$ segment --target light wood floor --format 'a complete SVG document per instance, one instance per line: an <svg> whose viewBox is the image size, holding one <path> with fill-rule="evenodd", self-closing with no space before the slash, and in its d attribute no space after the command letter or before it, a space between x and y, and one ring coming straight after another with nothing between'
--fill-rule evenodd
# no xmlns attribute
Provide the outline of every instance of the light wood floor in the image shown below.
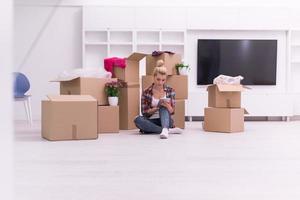
<svg viewBox="0 0 300 200"><path fill-rule="evenodd" d="M83 141L49 142L40 138L40 122L35 122L34 127L29 127L23 122L15 122L15 192L17 200L138 200L142 199L157 200L191 200L279 200L300 200L300 121L293 121L289 122L246 122L246 132L237 134L204 133L201 128L201 122L188 122L183 135L172 135L166 140L160 140L157 135L140 135L133 131L123 131L119 134L112 134L100 135L98 140Z"/></svg>

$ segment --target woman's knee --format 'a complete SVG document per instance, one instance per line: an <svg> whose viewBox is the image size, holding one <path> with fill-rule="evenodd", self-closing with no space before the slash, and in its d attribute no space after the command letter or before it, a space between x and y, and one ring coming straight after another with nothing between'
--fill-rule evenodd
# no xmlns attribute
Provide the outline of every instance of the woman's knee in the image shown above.
<svg viewBox="0 0 300 200"><path fill-rule="evenodd" d="M159 112L163 112L167 111L168 113L168 109L166 107L162 106L159 108Z"/></svg>
<svg viewBox="0 0 300 200"><path fill-rule="evenodd" d="M165 116L170 116L170 114L167 108L163 107L160 107L159 112L161 117L162 115Z"/></svg>
<svg viewBox="0 0 300 200"><path fill-rule="evenodd" d="M134 122L135 124L139 124L143 121L143 117L141 116L136 116L135 120L134 118Z"/></svg>

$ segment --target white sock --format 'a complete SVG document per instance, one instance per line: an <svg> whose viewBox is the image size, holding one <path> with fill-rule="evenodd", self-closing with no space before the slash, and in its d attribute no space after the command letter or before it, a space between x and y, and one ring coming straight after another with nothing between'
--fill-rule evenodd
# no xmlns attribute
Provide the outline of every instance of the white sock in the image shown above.
<svg viewBox="0 0 300 200"><path fill-rule="evenodd" d="M169 132L167 128L163 128L161 133L160 134L160 138L163 139L167 139L168 137L168 132Z"/></svg>
<svg viewBox="0 0 300 200"><path fill-rule="evenodd" d="M170 134L179 134L183 133L183 130L177 127L173 127L175 128L170 128L169 131Z"/></svg>

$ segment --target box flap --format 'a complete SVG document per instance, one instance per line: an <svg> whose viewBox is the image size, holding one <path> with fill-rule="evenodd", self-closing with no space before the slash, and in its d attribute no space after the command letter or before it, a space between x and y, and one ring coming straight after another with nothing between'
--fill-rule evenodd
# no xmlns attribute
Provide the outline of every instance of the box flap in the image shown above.
<svg viewBox="0 0 300 200"><path fill-rule="evenodd" d="M225 85L217 84L217 87L220 92L240 92L245 90L243 86L244 85Z"/></svg>
<svg viewBox="0 0 300 200"><path fill-rule="evenodd" d="M212 84L210 85L208 85L206 89L208 92L208 90L210 87L214 87L216 85Z"/></svg>
<svg viewBox="0 0 300 200"><path fill-rule="evenodd" d="M144 58L147 54L134 52L135 53L133 53L126 59L130 60L133 60L138 61Z"/></svg>
<svg viewBox="0 0 300 200"><path fill-rule="evenodd" d="M89 95L47 95L48 99L52 101L95 101L97 100L93 97Z"/></svg>
<svg viewBox="0 0 300 200"><path fill-rule="evenodd" d="M48 81L51 82L60 82L69 81L79 78L79 76L74 76L72 77L59 77L55 79Z"/></svg>

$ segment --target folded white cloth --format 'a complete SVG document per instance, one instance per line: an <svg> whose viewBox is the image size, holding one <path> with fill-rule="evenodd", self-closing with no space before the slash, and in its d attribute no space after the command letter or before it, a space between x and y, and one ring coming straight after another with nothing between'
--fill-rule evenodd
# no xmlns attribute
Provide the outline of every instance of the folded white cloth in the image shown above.
<svg viewBox="0 0 300 200"><path fill-rule="evenodd" d="M103 70L99 68L76 68L78 69L66 70L65 70L58 75L58 77L54 80L71 80L75 78L82 77L100 78L111 78L112 76L111 72L108 72Z"/></svg>
<svg viewBox="0 0 300 200"><path fill-rule="evenodd" d="M241 81L242 79L243 81L244 77L239 75L240 76L231 77L233 76L222 75L220 75L214 79L213 82L214 84L218 84L233 85L239 85Z"/></svg>

